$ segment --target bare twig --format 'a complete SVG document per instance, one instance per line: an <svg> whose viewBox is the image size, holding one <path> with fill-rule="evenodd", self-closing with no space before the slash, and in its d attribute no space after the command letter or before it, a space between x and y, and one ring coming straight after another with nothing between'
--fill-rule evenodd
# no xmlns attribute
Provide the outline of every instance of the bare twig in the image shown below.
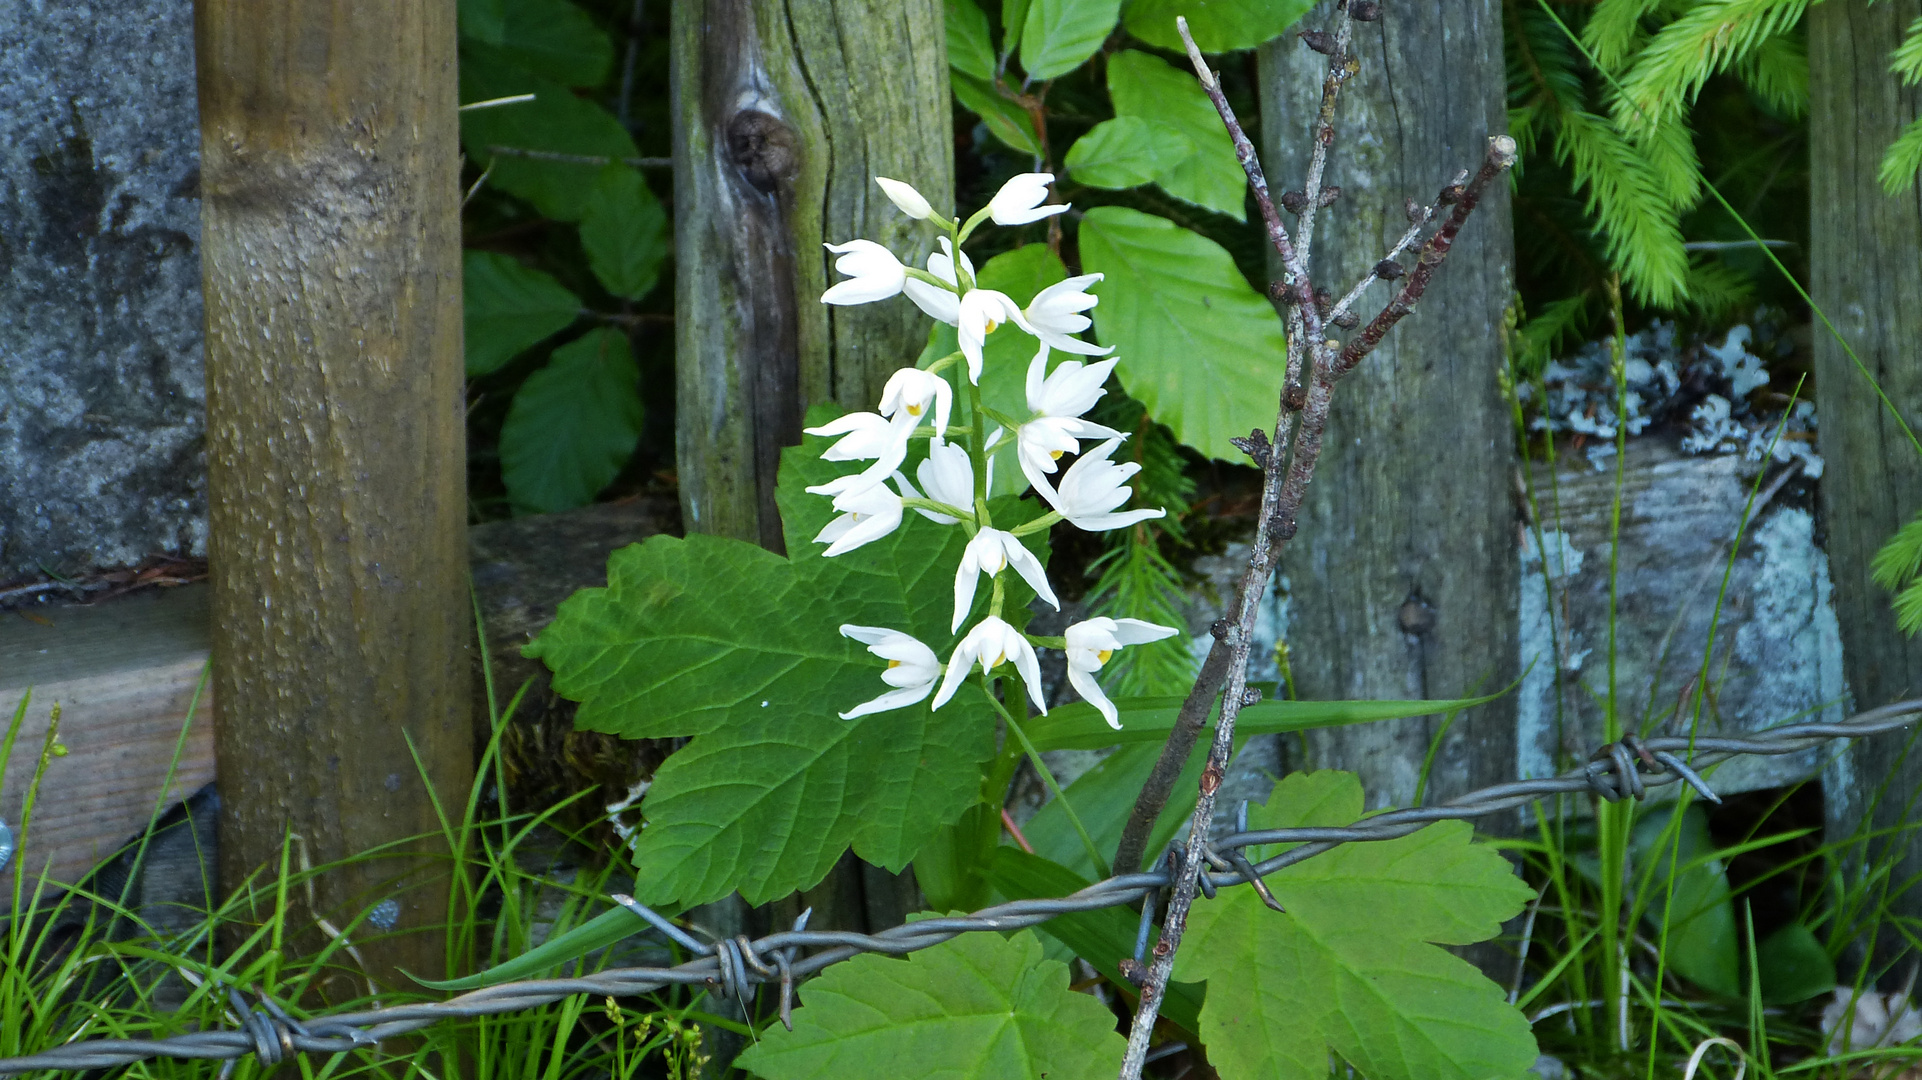
<svg viewBox="0 0 1922 1080"><path fill-rule="evenodd" d="M1247 693L1247 667L1260 601L1286 543L1296 532L1298 514L1321 451L1334 386L1417 302L1488 183L1515 163L1515 143L1505 135L1491 139L1483 167L1465 188L1458 182L1445 189L1437 202L1456 205L1454 213L1424 244L1416 268L1395 298L1348 347L1324 335L1323 317L1309 274L1315 212L1324 201L1321 179L1333 133L1333 113L1341 86L1357 69L1348 49L1352 34L1346 0L1337 4L1335 34L1319 34L1311 45L1330 54L1297 237L1292 244L1274 211L1257 156L1181 17L1176 22L1198 76L1231 136L1286 270L1282 300L1291 304L1287 374L1272 447L1265 465L1261 508L1249 557L1228 618L1217 624L1214 645L1154 771L1138 799L1115 864L1118 871L1138 867L1142 837L1167 800L1168 790L1155 785L1184 764L1216 693L1212 680L1226 675L1221 710L1200 782L1200 792L1175 874L1174 892L1143 984L1120 1074L1122 1080L1139 1080L1159 1010L1204 869L1216 796L1233 749L1234 727ZM1295 387L1309 364L1313 374L1294 423ZM1429 215L1425 212L1390 257L1411 246ZM1293 450L1284 467L1280 449L1293 434ZM1343 300L1352 304L1367 280ZM1385 266L1379 263L1367 278L1378 277Z"/></svg>

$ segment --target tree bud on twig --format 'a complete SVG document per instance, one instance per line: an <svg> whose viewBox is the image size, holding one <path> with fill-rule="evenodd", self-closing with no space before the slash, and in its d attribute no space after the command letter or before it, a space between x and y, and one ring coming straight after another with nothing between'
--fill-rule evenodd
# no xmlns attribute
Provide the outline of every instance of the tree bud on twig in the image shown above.
<svg viewBox="0 0 1922 1080"><path fill-rule="evenodd" d="M1353 329L1359 325L1360 319L1359 315L1351 310L1333 318L1332 323L1341 329Z"/></svg>
<svg viewBox="0 0 1922 1080"><path fill-rule="evenodd" d="M1259 429L1252 429L1247 437L1231 437L1229 442L1248 455L1257 467L1266 470L1269 464L1272 448L1266 433Z"/></svg>
<svg viewBox="0 0 1922 1080"><path fill-rule="evenodd" d="M1351 18L1359 22L1372 22L1380 19L1382 12L1380 3L1375 0L1354 0L1349 6L1349 13Z"/></svg>
<svg viewBox="0 0 1922 1080"><path fill-rule="evenodd" d="M1332 293L1327 288L1322 288L1315 291L1314 298L1317 312L1325 318L1329 313L1332 307L1333 301Z"/></svg>
<svg viewBox="0 0 1922 1080"><path fill-rule="evenodd" d="M1300 38L1305 45L1317 52L1326 55L1334 55L1336 48L1336 40L1334 36L1324 31L1316 30L1304 30L1299 33Z"/></svg>
<svg viewBox="0 0 1922 1080"><path fill-rule="evenodd" d="M1273 303L1283 305L1292 305L1294 301L1292 286L1284 281L1277 280L1270 282L1267 288L1267 294Z"/></svg>
<svg viewBox="0 0 1922 1080"><path fill-rule="evenodd" d="M1284 209L1293 214L1299 215L1306 208L1307 200L1305 193L1299 190L1291 190L1283 192L1280 196L1280 201Z"/></svg>
<svg viewBox="0 0 1922 1080"><path fill-rule="evenodd" d="M1337 185L1329 185L1324 187L1318 200L1318 207L1324 208L1329 206L1341 196L1341 188Z"/></svg>
<svg viewBox="0 0 1922 1080"><path fill-rule="evenodd" d="M1392 259L1384 259L1376 264L1372 272L1382 280L1392 281L1400 278L1406 274L1406 267Z"/></svg>
<svg viewBox="0 0 1922 1080"><path fill-rule="evenodd" d="M1425 220L1428 212L1426 208L1417 203L1411 198L1405 198L1405 211L1407 218L1410 222L1419 224Z"/></svg>
<svg viewBox="0 0 1922 1080"><path fill-rule="evenodd" d="M1439 205L1451 205L1457 202L1464 192L1464 187L1457 183L1443 188L1439 193L1436 200Z"/></svg>
<svg viewBox="0 0 1922 1080"><path fill-rule="evenodd" d="M1305 388L1298 384L1287 386L1283 396L1283 405L1289 412L1299 412L1306 406L1306 393Z"/></svg>

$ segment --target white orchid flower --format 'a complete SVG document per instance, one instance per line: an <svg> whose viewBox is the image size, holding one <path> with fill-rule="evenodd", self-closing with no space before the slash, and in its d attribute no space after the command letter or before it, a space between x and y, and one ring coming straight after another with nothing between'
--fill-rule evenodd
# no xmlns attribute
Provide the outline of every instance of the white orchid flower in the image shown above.
<svg viewBox="0 0 1922 1080"><path fill-rule="evenodd" d="M1045 343L1061 351L1085 355L1108 355L1114 348L1093 344L1073 336L1087 330L1092 321L1081 313L1098 305L1100 299L1085 291L1088 286L1103 279L1104 275L1098 273L1069 278L1044 289L1034 297L1024 312L1033 333Z"/></svg>
<svg viewBox="0 0 1922 1080"><path fill-rule="evenodd" d="M1143 644L1175 635L1178 630L1136 619L1097 617L1068 626L1064 634L1067 672L1071 685L1085 700L1094 705L1112 728L1121 729L1117 710L1093 677L1112 656L1113 652L1125 646Z"/></svg>
<svg viewBox="0 0 1922 1080"><path fill-rule="evenodd" d="M971 609L980 574L986 574L991 578L1010 566L1040 597L1058 610L1060 605L1037 558L1011 533L996 528L982 528L966 546L955 578L955 609L951 629L957 632Z"/></svg>
<svg viewBox="0 0 1922 1080"><path fill-rule="evenodd" d="M868 646L867 652L888 661L888 667L880 676L885 683L896 688L838 715L845 720L916 704L929 696L942 672L940 661L932 649L910 635L886 628L844 624L838 629L842 635Z"/></svg>
<svg viewBox="0 0 1922 1080"><path fill-rule="evenodd" d="M970 291L960 298L957 314L959 345L966 359L971 382L979 383L983 359L982 352L987 335L1006 322L1013 321L1025 331L1032 332L1021 310L1007 295L997 291L977 288Z"/></svg>
<svg viewBox="0 0 1922 1080"><path fill-rule="evenodd" d="M1146 519L1163 517L1166 511L1160 508L1113 512L1134 494L1125 482L1142 468L1138 462L1116 464L1108 459L1122 440L1110 439L1082 456L1066 471L1051 503L1058 512L1075 526L1087 531L1101 531L1125 527Z"/></svg>
<svg viewBox="0 0 1922 1080"><path fill-rule="evenodd" d="M953 697L961 682L978 662L984 672L990 672L1006 660L1013 660L1036 707L1045 715L1047 708L1042 695L1038 660L1032 645L1020 632L999 617L989 616L976 625L956 647L948 662L945 676L931 708L938 709Z"/></svg>
<svg viewBox="0 0 1922 1080"><path fill-rule="evenodd" d="M803 430L807 434L826 437L842 436L839 440L821 454L822 459L831 461L868 460L881 457L895 440L892 424L885 418L874 412L853 412L837 417L826 424Z"/></svg>
<svg viewBox="0 0 1922 1080"><path fill-rule="evenodd" d="M1126 438L1122 432L1080 418L1106 392L1102 386L1119 360L1111 359L1085 365L1079 361L1064 361L1051 373L1044 373L1050 347L1044 342L1031 362L1026 381L1027 402L1033 417L1016 430L1017 462L1030 483L1053 504L1056 495L1046 476L1056 471L1056 461L1064 454L1080 452L1079 439Z"/></svg>
<svg viewBox="0 0 1922 1080"><path fill-rule="evenodd" d="M903 512L902 497L884 483L865 486L855 483L862 477L858 473L808 491L834 495L834 508L842 514L828 523L814 538L814 542L830 544L823 556L834 557L890 535L901 523ZM896 473L897 482L905 484L905 480Z"/></svg>
<svg viewBox="0 0 1922 1080"><path fill-rule="evenodd" d="M1062 213L1069 209L1068 204L1042 205L1048 194L1047 186L1055 179L1052 173L1027 173L1014 176L1004 184L990 202L989 208L992 219L997 225L1012 226L1025 224L1053 215Z"/></svg>
<svg viewBox="0 0 1922 1080"><path fill-rule="evenodd" d="M938 237L937 242L942 250L929 254L926 265L929 273L955 287L951 291L911 277L904 283L904 292L923 312L932 318L952 326L959 323L960 294L952 244L948 237ZM960 264L972 281L976 270L964 251L960 256Z"/></svg>
<svg viewBox="0 0 1922 1080"><path fill-rule="evenodd" d="M918 191L909 184L889 178L876 176L875 180L892 203L906 215L915 219L939 222L945 220Z"/></svg>
<svg viewBox="0 0 1922 1080"><path fill-rule="evenodd" d="M970 456L964 447L937 438L930 443L928 458L919 465L916 474L930 499L958 508L971 507L974 499L973 472ZM956 524L960 519L934 511L917 508L917 513L930 520L945 525ZM992 483L992 459L988 465L990 487Z"/></svg>
<svg viewBox="0 0 1922 1080"><path fill-rule="evenodd" d="M835 263L835 270L850 278L832 286L822 294L821 302L838 305L857 305L889 298L902 292L907 277L905 268L888 249L872 241L858 239L839 245L823 244L830 251L842 256Z"/></svg>
<svg viewBox="0 0 1922 1080"><path fill-rule="evenodd" d="M880 412L898 425L906 423L904 416L914 422L907 428L910 436L914 427L925 420L934 428L937 439L945 436L952 408L952 387L945 378L921 369L909 367L897 370L885 384L880 403ZM927 416L931 405L932 417Z"/></svg>

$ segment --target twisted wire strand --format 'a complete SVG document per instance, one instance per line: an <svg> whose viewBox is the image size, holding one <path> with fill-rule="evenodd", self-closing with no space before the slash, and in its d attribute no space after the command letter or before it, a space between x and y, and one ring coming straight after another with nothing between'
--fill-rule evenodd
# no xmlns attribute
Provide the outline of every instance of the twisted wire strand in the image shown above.
<svg viewBox="0 0 1922 1080"><path fill-rule="evenodd" d="M28 1056L0 1059L0 1076L43 1070L101 1069L157 1058L233 1060L251 1054L270 1065L292 1054L334 1054L352 1051L453 1018L469 1018L537 1008L579 994L613 997L635 996L673 985L696 985L745 1000L764 984L779 984L785 1017L794 981L866 952L903 956L971 932L1018 930L1058 917L1147 901L1173 881L1164 860L1156 870L1107 878L1066 897L1014 900L963 916L925 919L872 934L837 931L785 930L749 942L744 936L697 948L706 954L676 966L612 969L582 977L511 982L472 991L450 999L296 1019L265 995L251 1011L235 989L228 991L241 1028L188 1033L158 1040L84 1040ZM1608 801L1644 797L1650 788L1686 782L1710 799L1716 798L1696 772L1740 755L1787 756L1836 740L1866 737L1902 728L1922 716L1922 698L1867 711L1842 722L1793 724L1741 736L1626 738L1599 750L1586 766L1559 776L1493 785L1440 805L1388 811L1345 826L1237 831L1210 844L1220 869L1202 874L1211 892L1257 880L1346 843L1395 839L1442 820L1470 820L1516 808L1549 796L1591 793ZM1275 844L1299 845L1250 866L1242 849ZM625 896L617 901L655 925L667 921ZM797 948L823 949L803 959L794 955ZM1685 765L1677 753L1691 754L1693 765Z"/></svg>

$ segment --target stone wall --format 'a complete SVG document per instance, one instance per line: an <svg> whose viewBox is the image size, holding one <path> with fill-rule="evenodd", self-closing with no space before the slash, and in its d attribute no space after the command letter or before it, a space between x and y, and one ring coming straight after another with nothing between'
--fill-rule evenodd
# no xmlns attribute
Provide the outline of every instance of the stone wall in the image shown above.
<svg viewBox="0 0 1922 1080"><path fill-rule="evenodd" d="M198 141L190 0L12 0L0 4L0 237L0 581L132 563L153 552L205 553L204 391L198 233Z"/></svg>

